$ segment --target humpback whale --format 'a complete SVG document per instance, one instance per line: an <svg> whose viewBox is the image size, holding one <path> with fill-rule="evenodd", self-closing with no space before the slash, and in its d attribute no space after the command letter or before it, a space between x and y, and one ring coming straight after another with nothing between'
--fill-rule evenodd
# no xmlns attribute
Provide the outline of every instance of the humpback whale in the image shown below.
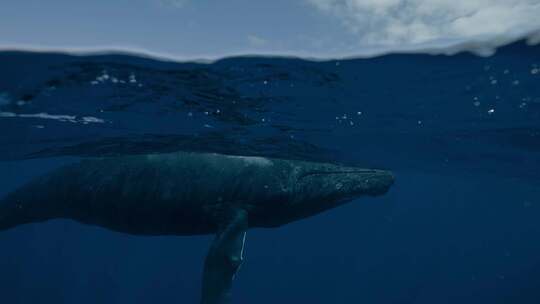
<svg viewBox="0 0 540 304"><path fill-rule="evenodd" d="M62 167L31 181L8 195L0 201L0 231L24 224L44 221L57 218L68 218L85 224L101 226L113 230L136 235L183 235L216 234L206 257L203 273L201 297L201 304L229 303L232 281L243 260L246 232L249 228L262 227L277 227L293 221L308 217L343 204L361 196L375 196L385 194L394 181L393 174L387 171L356 168L324 163L258 157L236 156L209 153L175 152L176 153L120 156L87 159Z"/></svg>

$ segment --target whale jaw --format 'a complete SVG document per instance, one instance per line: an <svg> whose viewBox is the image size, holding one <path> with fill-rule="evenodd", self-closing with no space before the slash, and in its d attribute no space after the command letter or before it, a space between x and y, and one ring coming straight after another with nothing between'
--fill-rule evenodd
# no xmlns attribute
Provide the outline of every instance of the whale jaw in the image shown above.
<svg viewBox="0 0 540 304"><path fill-rule="evenodd" d="M375 170L324 164L319 167L311 168L304 170L297 178L293 193L293 198L289 206L292 216L288 221L293 221L302 218L308 217L327 210L334 208L363 196L379 196L385 194L394 183L394 177L391 172L383 170Z"/></svg>

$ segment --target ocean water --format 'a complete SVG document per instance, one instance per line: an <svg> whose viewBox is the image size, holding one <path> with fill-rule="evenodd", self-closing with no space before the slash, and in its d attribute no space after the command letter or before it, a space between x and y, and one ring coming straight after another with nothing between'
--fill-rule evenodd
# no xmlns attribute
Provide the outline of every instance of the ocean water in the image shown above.
<svg viewBox="0 0 540 304"><path fill-rule="evenodd" d="M372 303L384 304L465 303L540 303L540 46L519 41L498 49L494 55L484 58L466 52L454 55L394 54L365 59L311 61L295 58L235 57L208 63L166 61L125 54L83 55L14 51L0 51L0 197L39 175L84 157L182 151L199 151L320 161L393 170L397 181L389 193L378 198L363 198L316 216L274 229L250 229L246 242L246 260L236 278L233 289L233 303ZM212 236L174 237L149 237L133 236L64 220L55 220L0 232L0 303L198 303L202 264Z"/></svg>

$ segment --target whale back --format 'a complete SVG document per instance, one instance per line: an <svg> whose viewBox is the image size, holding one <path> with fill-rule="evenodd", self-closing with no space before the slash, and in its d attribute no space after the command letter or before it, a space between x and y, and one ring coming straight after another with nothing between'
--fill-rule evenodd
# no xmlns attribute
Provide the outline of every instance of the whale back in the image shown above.
<svg viewBox="0 0 540 304"><path fill-rule="evenodd" d="M212 215L224 206L241 205L254 209L254 205L264 205L279 204L290 189L290 174L292 166L290 162L283 160L273 160L257 157L247 157L200 153L177 152L168 154L141 155L87 159L61 168L35 179L9 195L0 206L0 220L2 212L11 222L4 221L4 227L56 218L70 218L84 223L98 225L125 232L139 234L188 234L211 233L217 228Z"/></svg>

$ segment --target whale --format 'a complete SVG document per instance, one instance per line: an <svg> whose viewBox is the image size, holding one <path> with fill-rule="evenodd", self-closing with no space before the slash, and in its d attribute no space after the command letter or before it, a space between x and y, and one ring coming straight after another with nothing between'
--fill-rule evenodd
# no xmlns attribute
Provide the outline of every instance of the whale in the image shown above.
<svg viewBox="0 0 540 304"><path fill-rule="evenodd" d="M35 223L56 219L70 219L84 224L100 226L110 230L136 235L192 235L215 234L204 262L200 304L215 304L230 303L232 282L244 259L244 249L248 228L273 228L315 215L365 196L377 196L385 194L394 182L394 177L391 171L343 166L336 164L251 156L240 156L211 153L175 152L173 153L116 156L84 159L64 166L36 178L23 185L0 200L0 231L7 230L24 224Z"/></svg>

